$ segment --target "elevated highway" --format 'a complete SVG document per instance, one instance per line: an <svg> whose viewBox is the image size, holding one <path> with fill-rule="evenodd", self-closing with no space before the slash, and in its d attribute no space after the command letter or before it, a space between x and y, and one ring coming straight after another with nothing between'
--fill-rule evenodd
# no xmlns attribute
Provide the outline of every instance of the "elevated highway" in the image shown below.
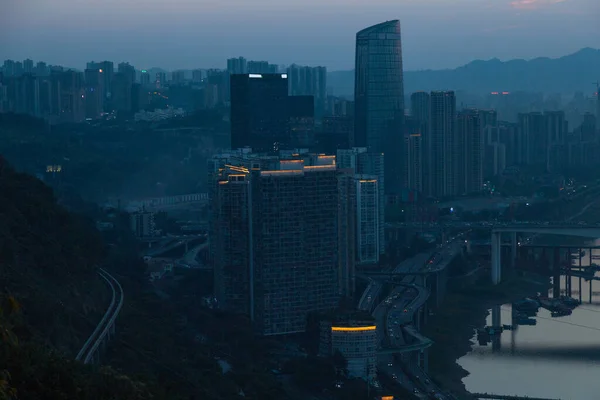
<svg viewBox="0 0 600 400"><path fill-rule="evenodd" d="M449 263L461 250L464 240L463 235L458 235L452 242L439 246L431 252L423 253L403 262L393 269L379 274L367 274L370 283L359 301L358 308L364 311L371 311L385 283L392 283L395 287L387 298L376 306L373 315L377 322L380 345L378 352L378 360L379 370L388 374L395 380L409 390L419 393L424 389L426 393L433 393L441 399L445 398L437 387L433 387L429 379L416 382L404 373L402 368L394 364L394 356L414 353L423 354L423 359L426 360L425 350L433 344L431 340L420 334L414 324L414 320L429 298L430 292L425 285L414 284L419 276L423 277L434 274L446 268Z"/></svg>
<svg viewBox="0 0 600 400"><path fill-rule="evenodd" d="M98 273L103 280L107 283L112 293L111 301L103 317L99 322L95 329L84 344L76 356L76 361L81 361L85 364L95 363L99 361L101 347L106 345L115 331L115 323L123 304L124 298L124 293L119 281L109 273L103 269L99 269Z"/></svg>

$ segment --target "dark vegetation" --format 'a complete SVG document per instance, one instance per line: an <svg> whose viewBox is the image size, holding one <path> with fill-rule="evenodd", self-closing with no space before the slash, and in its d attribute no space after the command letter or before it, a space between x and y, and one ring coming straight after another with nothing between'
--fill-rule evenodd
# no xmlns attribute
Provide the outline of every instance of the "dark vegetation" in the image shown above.
<svg viewBox="0 0 600 400"><path fill-rule="evenodd" d="M56 203L52 190L33 177L15 171L0 157L0 338L0 399L238 399L241 392L249 399L280 399L284 391L270 372L268 343L255 340L246 319L218 313L202 307L198 281L207 278L201 275L184 277L182 284L174 287L168 300L158 296L146 281L144 270L124 232L117 235L112 246L107 247L87 219L69 213ZM114 367L87 367L72 359L101 316L110 299L107 289L95 273L96 266L108 267L124 286L126 302L117 323L117 334L103 356L103 364ZM226 360L232 368L224 373L216 358Z"/></svg>
<svg viewBox="0 0 600 400"><path fill-rule="evenodd" d="M205 191L206 160L215 152L229 145L227 137L228 128L218 112L202 112L178 119L153 123L133 123L106 121L90 124L47 125L42 120L27 116L11 114L0 114L0 153L18 170L39 176L56 190L60 200L81 197L87 200L100 202L112 197L120 197L124 199L172 195ZM49 165L61 165L61 172L46 172Z"/></svg>

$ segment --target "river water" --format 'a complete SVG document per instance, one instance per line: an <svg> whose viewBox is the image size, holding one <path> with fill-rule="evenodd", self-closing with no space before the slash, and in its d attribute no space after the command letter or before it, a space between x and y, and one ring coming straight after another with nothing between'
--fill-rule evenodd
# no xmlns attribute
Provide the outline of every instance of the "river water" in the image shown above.
<svg viewBox="0 0 600 400"><path fill-rule="evenodd" d="M519 326L515 332L505 331L501 334L499 348L493 349L491 344L480 346L474 333L472 351L457 361L470 374L462 381L470 392L525 396L567 400L600 400L600 281L593 282L592 303L589 303L589 283L582 281L582 294L583 304L576 308L570 316L553 318L547 310L541 308L537 316L537 326ZM500 310L501 324L511 324L511 305L501 305ZM572 278L573 298L579 298L579 278ZM491 311L486 325L492 325ZM600 256L600 250L595 249L592 254ZM564 276L560 285L564 289ZM600 245L600 239L593 244Z"/></svg>

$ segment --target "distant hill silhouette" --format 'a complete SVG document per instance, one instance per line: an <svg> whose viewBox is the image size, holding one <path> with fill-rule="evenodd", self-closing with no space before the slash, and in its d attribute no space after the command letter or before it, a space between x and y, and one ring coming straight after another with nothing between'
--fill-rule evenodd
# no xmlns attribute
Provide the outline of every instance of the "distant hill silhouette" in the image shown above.
<svg viewBox="0 0 600 400"><path fill-rule="evenodd" d="M473 93L486 93L494 91L521 91L570 94L579 91L586 93L595 91L592 83L600 80L600 49L584 48L572 54L558 58L552 59L543 57L530 60L517 59L503 62L495 58L487 61L477 60L455 69L411 71L406 71L404 75L406 95L419 90L429 91L434 90L462 90ZM328 74L328 86L332 88L334 95L343 96L352 96L354 88L354 71L333 71Z"/></svg>

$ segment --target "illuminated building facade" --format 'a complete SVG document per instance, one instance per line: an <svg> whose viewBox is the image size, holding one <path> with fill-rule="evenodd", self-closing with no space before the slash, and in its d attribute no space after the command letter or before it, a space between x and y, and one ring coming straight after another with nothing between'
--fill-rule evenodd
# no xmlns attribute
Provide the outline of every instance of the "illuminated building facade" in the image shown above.
<svg viewBox="0 0 600 400"><path fill-rule="evenodd" d="M215 276L215 294L219 307L234 312L249 315L258 334L267 335L287 334L305 331L308 313L330 310L336 307L340 299L338 252L338 173L335 163L335 156L311 155L292 157L269 156L252 154L247 148L230 153L215 156L211 162L211 255Z"/></svg>
<svg viewBox="0 0 600 400"><path fill-rule="evenodd" d="M374 321L364 320L356 320L348 319L341 322L341 318L334 322L328 321L321 321L320 328L320 343L319 352L321 356L330 356L337 352L341 353L347 361L347 366L349 377L354 378L360 378L370 382L375 379L376 375L377 355L377 328Z"/></svg>
<svg viewBox="0 0 600 400"><path fill-rule="evenodd" d="M102 85L103 89L104 99L105 100L111 96L112 92L112 82L114 71L114 66L113 62L109 61L96 62L92 61L87 63L87 69L94 70L98 70L101 75L102 73Z"/></svg>
<svg viewBox="0 0 600 400"><path fill-rule="evenodd" d="M361 148L341 149L337 150L337 162L338 168L348 170L355 175L356 185L356 201L361 204L356 207L357 215L357 261L364 263L377 263L380 255L385 252L384 230L385 218L384 202L385 198L384 165L384 154L371 152L366 147ZM371 198L370 192L375 189L377 198ZM377 237L372 237L372 231L378 232ZM367 248L375 246L374 251ZM376 218L372 214L377 213Z"/></svg>

